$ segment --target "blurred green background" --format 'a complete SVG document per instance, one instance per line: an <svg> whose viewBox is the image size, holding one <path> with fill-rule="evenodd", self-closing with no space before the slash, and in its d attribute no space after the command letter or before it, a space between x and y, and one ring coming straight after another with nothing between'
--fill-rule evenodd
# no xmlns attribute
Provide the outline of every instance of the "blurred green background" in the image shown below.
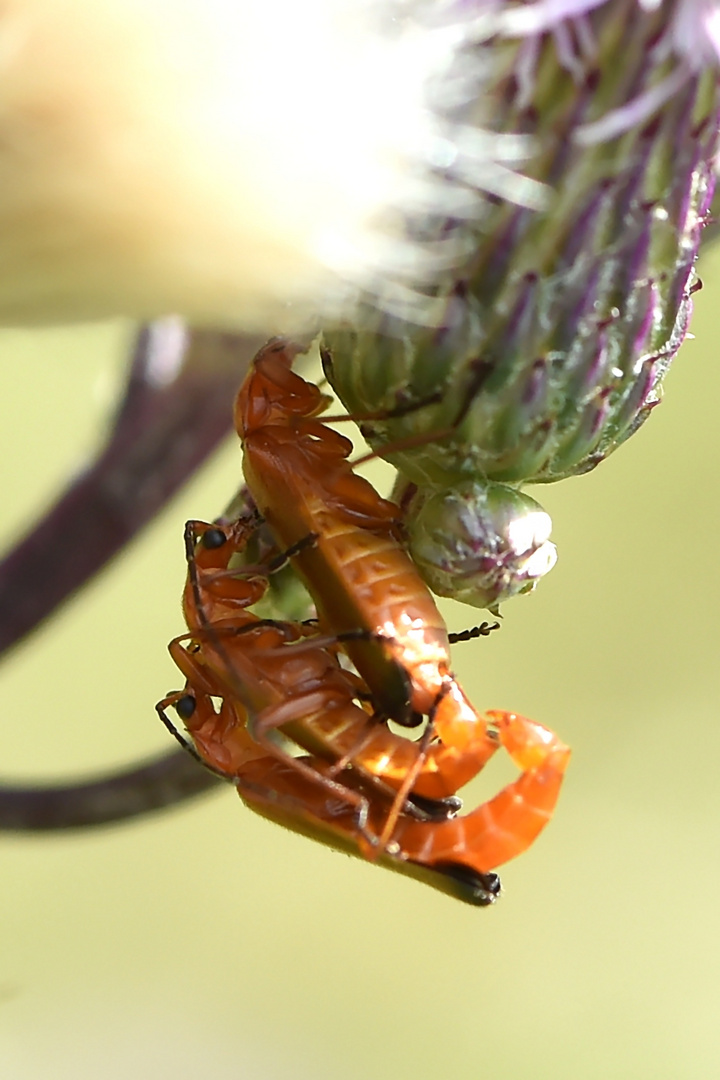
<svg viewBox="0 0 720 1080"><path fill-rule="evenodd" d="M720 250L711 250L700 267L706 288L697 297L693 330L666 382L666 400L637 437L590 475L533 492L553 515L560 563L535 595L508 603L502 633L456 648L456 669L479 706L521 710L556 729L575 752L554 822L528 854L503 869L505 894L493 910L471 909L421 885L324 849L252 816L230 789L138 823L61 837L0 837L0 1075L17 1080L85 1078L309 1080L379 1078L678 1080L717 1075L720 1034L720 784L720 677L716 625L719 602L717 477L720 379L716 356ZM1 774L15 778L62 777L127 762L169 745L152 704L179 681L164 646L181 628L179 598L184 572L181 532L186 517L212 518L239 479L239 446L230 444L135 545L59 616L9 658L2 668ZM120 383L131 328L115 325L1 334L3 540L10 543L97 443ZM477 621L471 609L447 608L454 630ZM495 772L484 783L488 794L501 781Z"/></svg>

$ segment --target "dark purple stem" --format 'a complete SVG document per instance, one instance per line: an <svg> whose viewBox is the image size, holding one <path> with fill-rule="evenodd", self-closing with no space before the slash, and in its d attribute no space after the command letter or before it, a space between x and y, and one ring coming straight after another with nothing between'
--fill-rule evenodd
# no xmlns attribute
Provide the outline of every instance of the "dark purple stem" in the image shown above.
<svg viewBox="0 0 720 1080"><path fill-rule="evenodd" d="M261 341L214 331L188 331L176 320L163 320L143 328L137 338L124 397L107 441L93 462L0 563L0 656L27 636L114 557L156 514L231 431L233 397ZM174 750L155 762L134 767L108 777L60 787L18 787L0 784L0 830L45 830L89 826L131 817L190 798L221 783L187 755Z"/></svg>
<svg viewBox="0 0 720 1080"><path fill-rule="evenodd" d="M224 783L216 775L201 767L196 760L182 750L176 750L144 764L90 781L59 786L14 786L7 784L0 786L0 831L57 831L109 824L150 813L190 799L217 788Z"/></svg>
<svg viewBox="0 0 720 1080"><path fill-rule="evenodd" d="M0 564L0 656L24 638L70 596L113 558L158 512L231 430L233 397L258 343L245 338L213 332L183 334L176 323L155 323L139 333L123 402L107 443L87 470L73 483ZM177 375L164 386L157 382L172 365L177 365Z"/></svg>

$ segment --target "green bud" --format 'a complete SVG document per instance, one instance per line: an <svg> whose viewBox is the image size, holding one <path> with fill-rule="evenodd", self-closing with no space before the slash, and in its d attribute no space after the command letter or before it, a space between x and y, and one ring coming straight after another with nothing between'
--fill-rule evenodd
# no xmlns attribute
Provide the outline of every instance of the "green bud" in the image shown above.
<svg viewBox="0 0 720 1080"><path fill-rule="evenodd" d="M712 193L720 101L711 30L703 5L670 0L654 5L625 0L570 5L584 27L564 19L568 4L545 2L507 6L508 26L525 26L521 37L501 34L474 46L473 60L484 73L484 94L494 102L493 132L528 136L535 149L523 171L547 193L546 207L513 205L511 191L483 201L473 217L450 216L433 234L456 240L461 255L424 299L422 326L389 301L381 312L369 300L354 324L325 332L327 376L351 414L372 416L360 426L372 447L413 483L448 488L465 480L482 479L514 483L552 481L592 469L638 429L661 398L661 382L684 337L691 311L692 269Z"/></svg>
<svg viewBox="0 0 720 1080"><path fill-rule="evenodd" d="M549 540L552 519L535 500L513 488L501 484L464 481L451 491L419 491L405 504L408 549L426 582L438 595L451 597L473 606L497 612L499 604L517 594L530 592L556 562L556 547Z"/></svg>

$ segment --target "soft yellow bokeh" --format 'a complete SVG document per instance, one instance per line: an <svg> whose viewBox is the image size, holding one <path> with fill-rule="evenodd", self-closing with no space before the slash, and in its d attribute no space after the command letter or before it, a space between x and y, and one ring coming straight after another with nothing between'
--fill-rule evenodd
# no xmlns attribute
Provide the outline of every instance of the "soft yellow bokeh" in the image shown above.
<svg viewBox="0 0 720 1080"><path fill-rule="evenodd" d="M720 970L720 783L720 678L716 627L720 585L717 563L720 376L716 355L719 251L701 267L707 288L698 295L693 331L667 381L667 398L640 434L592 475L532 492L553 515L560 562L535 595L508 603L502 633L456 648L457 668L479 706L515 708L555 727L575 752L554 822L531 851L504 870L505 895L493 910L473 910L425 887L333 853L252 816L229 790L138 823L64 837L0 837L0 1075L17 1080L165 1080L361 1080L406 1077L416 1080L690 1080L716 1075ZM230 444L142 538L57 618L7 660L2 671L1 772L17 777L62 776L135 759L169 744L152 704L178 682L164 645L181 627L178 597L183 577L182 523L219 511L239 477L239 448ZM60 333L7 334L0 337L3 384L3 532L7 541L79 462L98 434L127 340L127 327L98 327ZM453 607L448 613L454 629L474 623L475 612Z"/></svg>
<svg viewBox="0 0 720 1080"><path fill-rule="evenodd" d="M0 325L34 325L116 316L151 318L175 310L194 321L260 332L269 325L296 329L318 314L350 305L356 284L374 288L401 265L416 285L433 265L432 253L393 240L398 207L445 213L445 185L419 184L418 169L437 136L434 112L427 107L428 85L453 57L459 37L376 13L367 0L260 1L250 0L2 0L0 20ZM491 144L481 155L497 175ZM511 192L520 199L527 186L516 180ZM505 197L514 178L502 172ZM442 149L451 134L442 126Z"/></svg>

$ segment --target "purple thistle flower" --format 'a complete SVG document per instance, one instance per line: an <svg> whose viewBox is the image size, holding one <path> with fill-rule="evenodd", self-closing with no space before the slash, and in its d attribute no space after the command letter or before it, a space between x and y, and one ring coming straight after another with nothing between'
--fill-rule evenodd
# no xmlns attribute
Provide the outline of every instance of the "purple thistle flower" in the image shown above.
<svg viewBox="0 0 720 1080"><path fill-rule="evenodd" d="M349 411L359 416L386 410L389 416L361 425L371 446L395 465L407 484L419 488L420 498L405 502L409 516L434 493L451 492L460 485L498 482L514 485L549 482L593 469L642 425L660 399L662 380L687 331L695 286L693 267L713 191L720 108L717 66L718 6L693 0L641 5L635 0L588 3L543 0L496 9L499 34L465 49L486 75L485 96L493 101L493 131L529 138L534 149L523 170L545 193L545 207L519 205L503 197L487 197L472 217L451 216L441 225L445 234L463 238L465 255L424 296L422 327L387 306L379 313L366 304L354 324L325 332L328 376ZM447 549L439 564L453 564L462 578L455 503L447 498ZM471 106L463 100L449 110L457 126ZM463 170L450 166L454 182L461 183ZM419 525L407 522L417 544ZM477 518L486 524L482 499Z"/></svg>

